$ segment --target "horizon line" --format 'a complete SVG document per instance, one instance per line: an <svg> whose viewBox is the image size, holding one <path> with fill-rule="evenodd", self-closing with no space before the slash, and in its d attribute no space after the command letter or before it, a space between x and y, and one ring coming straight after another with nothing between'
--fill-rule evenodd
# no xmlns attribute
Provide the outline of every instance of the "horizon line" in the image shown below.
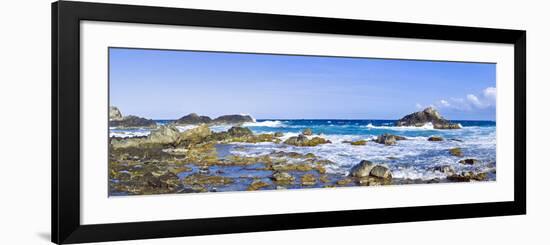
<svg viewBox="0 0 550 245"><path fill-rule="evenodd" d="M260 119L255 119L256 121L259 120L274 120L278 121L291 120L319 120L317 121L326 120L346 120L351 121L372 120L378 120L383 121L381 120L392 121L396 121L401 119L372 119L368 118L360 119L352 119L332 118L310 118L312 119L304 118L297 119L283 118L258 118ZM496 124L496 120L482 119L446 119L444 120L453 121L478 121L495 122ZM160 120L169 121L175 121L179 119L180 118L172 119L160 119L150 118L153 120L162 121Z"/></svg>

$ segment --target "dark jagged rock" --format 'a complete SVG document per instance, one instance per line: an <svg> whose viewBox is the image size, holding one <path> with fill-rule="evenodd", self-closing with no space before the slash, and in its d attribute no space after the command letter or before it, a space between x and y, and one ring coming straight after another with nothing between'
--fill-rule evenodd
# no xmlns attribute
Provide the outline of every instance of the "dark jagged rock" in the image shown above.
<svg viewBox="0 0 550 245"><path fill-rule="evenodd" d="M131 115L125 117L121 120L111 121L109 122L109 126L114 127L130 128L143 127L156 127L156 124L154 120L144 118L136 116Z"/></svg>
<svg viewBox="0 0 550 245"><path fill-rule="evenodd" d="M375 141L376 143L388 145L393 145L397 143L395 142L402 140L406 140L406 138L401 136L393 135L385 133L386 134L379 135Z"/></svg>
<svg viewBox="0 0 550 245"><path fill-rule="evenodd" d="M455 174L455 170L452 166L448 165L439 165L441 166L437 166L432 169L433 171L437 171L443 173L447 175L450 175Z"/></svg>
<svg viewBox="0 0 550 245"><path fill-rule="evenodd" d="M199 115L195 113L192 113L182 117L175 122L177 124L185 125L188 124L194 125L196 124L209 123L213 120L209 117L207 116L199 116Z"/></svg>
<svg viewBox="0 0 550 245"><path fill-rule="evenodd" d="M212 123L219 124L239 124L249 122L254 122L254 120L251 116L247 115L225 115L221 116L216 118L217 119L212 120Z"/></svg>
<svg viewBox="0 0 550 245"><path fill-rule="evenodd" d="M470 158L466 158L468 159L463 159L459 161L459 163L467 165L472 165L478 162L478 160L476 159Z"/></svg>
<svg viewBox="0 0 550 245"><path fill-rule="evenodd" d="M410 126L421 127L428 123L432 123L435 129L459 129L461 128L459 124L455 124L450 122L442 117L437 110L431 107L429 107L421 111L417 112L407 115L401 119L396 122L396 126Z"/></svg>
<svg viewBox="0 0 550 245"><path fill-rule="evenodd" d="M122 114L118 108L114 106L110 106L109 109L109 121L119 121L123 119L123 118Z"/></svg>

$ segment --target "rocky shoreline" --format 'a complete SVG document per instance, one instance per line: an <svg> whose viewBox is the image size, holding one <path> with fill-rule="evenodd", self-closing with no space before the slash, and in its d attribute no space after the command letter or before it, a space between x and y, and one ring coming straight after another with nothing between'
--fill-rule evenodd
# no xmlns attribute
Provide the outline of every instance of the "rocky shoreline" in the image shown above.
<svg viewBox="0 0 550 245"><path fill-rule="evenodd" d="M159 126L148 123L134 116L124 116L113 106L110 110L110 126L115 127L135 127L139 124L154 128L148 136L128 138L110 137L109 142L109 195L129 195L228 191L313 188L327 188L349 186L369 186L432 183L482 181L487 179L487 172L456 171L452 166L442 165L429 170L440 173L446 177L427 180L394 178L390 169L384 162L375 162L364 159L349 169L348 174L337 174L326 170L336 163L310 153L275 150L267 154L244 156L231 153L227 148L240 147L235 143L258 144L267 143L280 144L308 149L334 143L309 129L305 129L302 133L285 139L281 132L256 134L241 124L254 121L253 117L242 115L233 115L223 116L213 119L192 113L177 120L173 123ZM421 122L430 123L442 129L456 129L454 125L445 120L432 108L428 108L421 113L428 116L407 116L399 121L400 126L417 125ZM356 147L362 147L368 144L380 144L384 147L393 147L408 139L400 135L382 134L375 139L344 142ZM464 155L460 148L451 148L447 154L456 157L459 164L472 165L479 164L478 160ZM220 124L232 125L227 131L213 132L209 127ZM427 140L435 144L449 140L438 136L433 136ZM181 132L177 129L177 125L194 125L195 127Z"/></svg>

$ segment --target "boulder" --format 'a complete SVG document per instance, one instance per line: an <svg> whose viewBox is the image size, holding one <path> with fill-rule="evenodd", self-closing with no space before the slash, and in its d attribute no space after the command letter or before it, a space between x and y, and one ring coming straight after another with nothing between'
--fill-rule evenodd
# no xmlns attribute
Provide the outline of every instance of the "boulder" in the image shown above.
<svg viewBox="0 0 550 245"><path fill-rule="evenodd" d="M118 108L114 106L110 106L109 109L109 121L119 121L123 119L123 118L122 114Z"/></svg>
<svg viewBox="0 0 550 245"><path fill-rule="evenodd" d="M367 160L362 160L360 163L352 167L352 168L349 175L352 177L365 177L369 176L372 169L375 165L371 162Z"/></svg>
<svg viewBox="0 0 550 245"><path fill-rule="evenodd" d="M444 140L443 137L437 136L432 136L428 138L428 141L434 141L432 142L438 141L442 141Z"/></svg>
<svg viewBox="0 0 550 245"><path fill-rule="evenodd" d="M464 155L461 149L461 148L456 147L454 148L449 149L449 153L454 156L461 157L465 156Z"/></svg>
<svg viewBox="0 0 550 245"><path fill-rule="evenodd" d="M212 134L211 130L209 128L206 124L203 124L199 126L191 129L189 129L181 133L179 139L178 138L178 143L193 144L199 143L203 141Z"/></svg>
<svg viewBox="0 0 550 245"><path fill-rule="evenodd" d="M459 124L455 124L450 122L442 117L436 109L432 107L428 107L422 111L417 112L407 115L399 120L394 124L397 126L410 126L421 127L428 123L432 123L435 129L459 129L461 128Z"/></svg>
<svg viewBox="0 0 550 245"><path fill-rule="evenodd" d="M320 137L314 137L310 139L301 133L299 136L295 136L291 137L284 141L285 144L297 146L318 146L316 145L331 143L330 141Z"/></svg>
<svg viewBox="0 0 550 245"><path fill-rule="evenodd" d="M251 116L247 115L224 115L212 120L212 123L219 124L240 124L248 122L254 122L255 120Z"/></svg>
<svg viewBox="0 0 550 245"><path fill-rule="evenodd" d="M388 145L392 145L396 144L397 141L402 140L406 140L406 138L401 136L393 135L385 133L386 134L379 135L375 141L376 143Z"/></svg>
<svg viewBox="0 0 550 245"><path fill-rule="evenodd" d="M391 171L386 167L381 165L377 165L373 167L370 172L370 176L376 177L384 179L391 179L392 177Z"/></svg>
<svg viewBox="0 0 550 245"><path fill-rule="evenodd" d="M228 131L229 135L233 137L242 137L249 136L253 135L253 133L249 128L241 127L233 126L235 127L231 127Z"/></svg>
<svg viewBox="0 0 550 245"><path fill-rule="evenodd" d="M248 191L252 191L269 186L269 184L260 180L254 180L247 189Z"/></svg>
<svg viewBox="0 0 550 245"><path fill-rule="evenodd" d="M292 182L294 179L294 177L288 173L286 172L281 172L277 171L272 175L272 179L277 182Z"/></svg>
<svg viewBox="0 0 550 245"><path fill-rule="evenodd" d="M302 134L308 136L314 135L313 134L313 133L311 129L309 128L307 128L303 130Z"/></svg>
<svg viewBox="0 0 550 245"><path fill-rule="evenodd" d="M123 117L123 119L121 120L110 121L109 124L110 127L131 128L146 127L156 127L156 122L153 120L140 117L131 115L129 116Z"/></svg>
<svg viewBox="0 0 550 245"><path fill-rule="evenodd" d="M478 162L478 160L476 159L470 158L466 158L468 159L463 159L459 161L459 163L467 165L472 165Z"/></svg>
<svg viewBox="0 0 550 245"><path fill-rule="evenodd" d="M162 125L157 129L151 132L152 133L148 136L148 140L152 143L167 144L171 144L177 142L180 136L180 132L179 131L175 126L171 125Z"/></svg>
<svg viewBox="0 0 550 245"><path fill-rule="evenodd" d="M316 179L314 175L312 174L304 174L301 179L301 184L309 186L317 184L316 183Z"/></svg>
<svg viewBox="0 0 550 245"><path fill-rule="evenodd" d="M213 120L210 117L206 116L199 116L199 115L195 113L191 113L187 115L182 117L175 122L176 124L183 125L193 125L200 124L209 123Z"/></svg>
<svg viewBox="0 0 550 245"><path fill-rule="evenodd" d="M285 135L281 132L276 132L272 135L275 137L282 137Z"/></svg>

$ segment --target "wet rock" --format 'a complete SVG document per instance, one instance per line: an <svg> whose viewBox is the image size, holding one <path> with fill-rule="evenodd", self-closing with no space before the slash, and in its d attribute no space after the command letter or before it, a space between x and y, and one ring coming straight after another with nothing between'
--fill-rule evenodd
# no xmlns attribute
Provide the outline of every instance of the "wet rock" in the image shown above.
<svg viewBox="0 0 550 245"><path fill-rule="evenodd" d="M459 129L461 128L459 124L455 124L450 122L442 117L436 109L432 107L428 107L422 111L417 112L407 115L401 119L396 122L396 126L410 126L421 127L428 123L432 123L435 129Z"/></svg>
<svg viewBox="0 0 550 245"><path fill-rule="evenodd" d="M366 160L362 160L361 162L353 167L352 168L349 175L353 177L365 177L369 176L372 169L375 165L371 162Z"/></svg>
<svg viewBox="0 0 550 245"><path fill-rule="evenodd" d="M330 181L329 177L327 177L329 176L324 174L322 175L321 175L319 179L320 179L321 182L325 183L329 183Z"/></svg>
<svg viewBox="0 0 550 245"><path fill-rule="evenodd" d="M183 125L188 125L205 124L209 123L213 120L210 117L206 116L199 116L199 115L195 113L191 113L187 115L182 117L175 121L176 124Z"/></svg>
<svg viewBox="0 0 550 245"><path fill-rule="evenodd" d="M303 130L302 134L308 136L314 135L313 134L312 129L308 128L307 128Z"/></svg>
<svg viewBox="0 0 550 245"><path fill-rule="evenodd" d="M294 177L288 173L287 172L283 172L277 171L272 175L272 179L277 182L290 183L294 181Z"/></svg>
<svg viewBox="0 0 550 245"><path fill-rule="evenodd" d="M444 140L443 137L437 136L432 136L428 138L428 141L435 141L433 142L438 141L442 141Z"/></svg>
<svg viewBox="0 0 550 245"><path fill-rule="evenodd" d="M272 135L275 137L282 137L285 135L281 132L276 132Z"/></svg>
<svg viewBox="0 0 550 245"><path fill-rule="evenodd" d="M370 175L371 176L384 179L391 179L392 177L391 171L386 167L381 165L377 165L371 168Z"/></svg>
<svg viewBox="0 0 550 245"><path fill-rule="evenodd" d="M310 171L314 169L314 167L308 164L304 164L300 163L298 164L287 163L283 163L281 164L275 164L271 166L272 169L278 171L301 171L303 172Z"/></svg>
<svg viewBox="0 0 550 245"><path fill-rule="evenodd" d="M349 144L356 146L366 145L367 143L367 141L365 140L356 140L358 141L354 141Z"/></svg>
<svg viewBox="0 0 550 245"><path fill-rule="evenodd" d="M130 115L125 117L124 117L120 120L109 121L109 126L111 127L128 128L147 127L156 127L156 124L154 120L144 118L136 116Z"/></svg>
<svg viewBox="0 0 550 245"><path fill-rule="evenodd" d="M375 141L377 143L387 145L395 145L397 141L404 140L406 140L406 138L401 136L393 135L385 133L386 134L379 135Z"/></svg>
<svg viewBox="0 0 550 245"><path fill-rule="evenodd" d="M462 182L479 181L483 181L487 179L487 173L483 172L479 173L475 173L470 171L468 172L462 172L458 174L454 174L449 176L447 176L447 179L454 182Z"/></svg>
<svg viewBox="0 0 550 245"><path fill-rule="evenodd" d="M391 178L387 178L369 177L362 177L364 178L359 178L357 182L359 185L366 186L376 186L387 185L391 184Z"/></svg>
<svg viewBox="0 0 550 245"><path fill-rule="evenodd" d="M119 121L123 119L123 118L122 114L118 108L114 106L110 106L109 109L109 121Z"/></svg>
<svg viewBox="0 0 550 245"><path fill-rule="evenodd" d="M464 155L461 148L455 147L457 148L453 148L449 149L449 153L454 156L461 157L465 156Z"/></svg>
<svg viewBox="0 0 550 245"><path fill-rule="evenodd" d="M234 182L233 179L227 177L219 176L214 176L199 174L192 174L183 179L183 183L189 185L200 185L217 186L221 186L231 184Z"/></svg>
<svg viewBox="0 0 550 245"><path fill-rule="evenodd" d="M468 159L463 159L459 161L459 163L467 165L472 165L478 162L478 160L476 159L470 158L466 158Z"/></svg>
<svg viewBox="0 0 550 245"><path fill-rule="evenodd" d="M270 153L270 156L275 157L284 157L296 159L312 159L317 157L312 153L303 154L296 152L275 151L274 151Z"/></svg>
<svg viewBox="0 0 550 245"><path fill-rule="evenodd" d="M265 187L270 186L269 184L260 180L254 180L247 189L248 191L252 191L260 189Z"/></svg>
<svg viewBox="0 0 550 245"><path fill-rule="evenodd" d="M169 171L177 175L178 174L184 172L188 172L192 170L190 167L184 166L179 166L177 167L172 167L168 168Z"/></svg>
<svg viewBox="0 0 550 245"><path fill-rule="evenodd" d="M315 185L316 183L316 179L314 175L312 174L306 174L302 176L301 180L301 184L304 185L308 186Z"/></svg>
<svg viewBox="0 0 550 245"><path fill-rule="evenodd" d="M345 179L341 179L336 182L336 184L342 186L349 185L353 180L349 178L343 178Z"/></svg>
<svg viewBox="0 0 550 245"><path fill-rule="evenodd" d="M318 146L316 145L331 143L330 141L320 137L314 137L310 139L301 133L299 136L295 136L291 137L284 141L285 144L297 146Z"/></svg>
<svg viewBox="0 0 550 245"><path fill-rule="evenodd" d="M433 171L437 171L443 173L447 175L451 175L455 173L455 169L452 166L448 165L441 165L433 168Z"/></svg>

